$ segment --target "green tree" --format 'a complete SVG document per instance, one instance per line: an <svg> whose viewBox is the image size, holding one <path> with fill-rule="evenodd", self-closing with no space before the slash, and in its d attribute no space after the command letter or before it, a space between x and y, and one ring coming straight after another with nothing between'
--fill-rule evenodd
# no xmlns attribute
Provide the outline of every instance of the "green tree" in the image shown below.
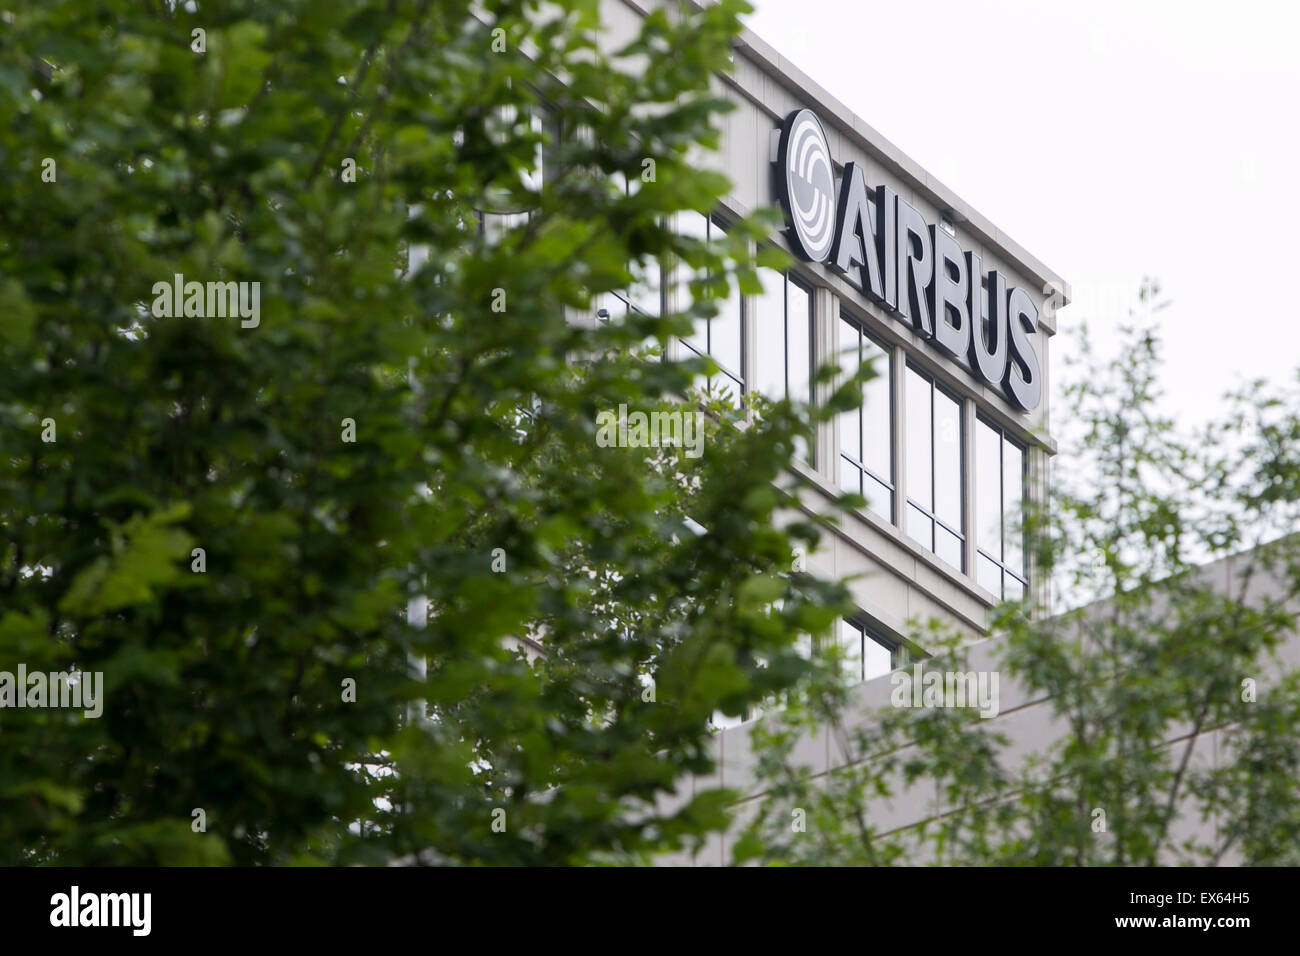
<svg viewBox="0 0 1300 956"><path fill-rule="evenodd" d="M264 0L144 4L111 2L12 5L0 34L0 362L0 670L102 672L104 709L98 720L64 709L0 709L0 863L568 862L635 859L688 845L724 822L725 793L703 793L673 810L666 801L683 774L709 771L710 714L737 714L792 685L806 670L794 637L828 627L845 595L836 586L790 570L791 549L816 541L814 524L778 525L777 479L801 436L852 392L817 410L777 402L740 430L726 401L712 402L704 453L599 447L595 416L613 408L695 410L679 397L712 365L644 354L689 330L734 283L756 288L749 243L773 225L769 216L738 224L723 244L689 240L669 227L674 212L711 210L728 184L695 166L727 104L709 91L747 8L737 0L653 13L624 50L600 53L593 1ZM688 267L696 278L676 311L594 323L592 295L627 287L650 262ZM157 299L178 274L186 281L258 283L258 314L165 316ZM531 636L547 651L531 661L515 642Z"/></svg>
<svg viewBox="0 0 1300 956"><path fill-rule="evenodd" d="M1190 435L1165 414L1159 385L1158 286L1147 284L1113 359L1096 355L1084 330L1078 341L1080 358L1067 391L1061 462L1053 470L1053 500L1025 521L1041 573L1050 575L1060 601L1055 614L1007 604L994 614L991 668L1023 691L1017 700L1050 702L1031 719L1060 729L1054 740L1028 748L973 709L868 707L826 668L792 696L788 707L755 730L759 786L769 795L737 840L737 859L809 864L1124 865L1245 863L1300 864L1300 679L1291 656L1278 653L1289 638L1294 649L1300 589L1300 389L1255 384L1227 397L1223 418ZM828 728L844 768L816 778L798 756L797 742L813 727ZM926 669L968 672L972 650L950 634L917 632L917 645L935 651ZM924 809L903 826L881 808L907 801ZM793 808L804 810L805 828L791 828Z"/></svg>

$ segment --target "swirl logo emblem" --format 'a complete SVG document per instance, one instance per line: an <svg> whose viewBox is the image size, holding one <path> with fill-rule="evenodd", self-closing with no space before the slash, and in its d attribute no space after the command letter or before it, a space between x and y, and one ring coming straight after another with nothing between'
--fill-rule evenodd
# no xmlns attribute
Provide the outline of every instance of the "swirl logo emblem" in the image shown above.
<svg viewBox="0 0 1300 956"><path fill-rule="evenodd" d="M779 193L790 227L787 232L795 251L807 261L824 262L831 251L835 233L835 194L833 170L827 139L820 121L811 110L801 109L790 114L782 126L779 147Z"/></svg>

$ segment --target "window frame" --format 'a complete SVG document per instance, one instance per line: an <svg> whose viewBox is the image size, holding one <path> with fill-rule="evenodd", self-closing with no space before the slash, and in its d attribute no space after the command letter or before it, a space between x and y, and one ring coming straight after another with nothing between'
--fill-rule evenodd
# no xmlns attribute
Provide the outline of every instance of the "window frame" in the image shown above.
<svg viewBox="0 0 1300 956"><path fill-rule="evenodd" d="M865 445L865 417L864 405L860 404L853 412L857 419L859 458L845 454L843 433L838 435L836 485L844 491L843 474L844 461L857 470L859 479L858 494L863 494L868 478L888 491L888 509L884 515L867 505L867 510L893 525L898 492L898 465L894 438L898 427L898 404L894 384L894 347L868 331L866 323L841 306L838 319L840 331L847 325L853 327L858 336L858 366L862 361L862 344L864 339L871 342L883 355L885 380L889 398L887 447L889 451L889 475L887 481L860 459ZM843 353L847 345L840 342L839 352ZM844 422L842 417L838 421L841 430Z"/></svg>
<svg viewBox="0 0 1300 956"><path fill-rule="evenodd" d="M621 304L622 314L609 318L623 318L632 311L644 316L661 317L665 312L667 292L665 277L667 272L662 261L651 258L647 261L659 273L654 298L658 299L655 312L649 313L634 300L633 291L636 282L624 289L612 290L607 294ZM632 179L622 172L615 172L612 177L616 185L620 185L625 196L633 196ZM635 280L635 270L629 265L629 271L633 273Z"/></svg>
<svg viewBox="0 0 1300 956"><path fill-rule="evenodd" d="M837 618L835 646L841 650L845 647L841 634L841 627L846 624L857 633L859 644L857 653L858 675L855 679L844 673L845 678L852 684L859 684L885 676L906 665L907 661L906 645L900 641L884 636L879 629L859 616ZM889 669L883 673L866 676L866 641L870 641L889 653L890 659Z"/></svg>
<svg viewBox="0 0 1300 956"><path fill-rule="evenodd" d="M1025 506L1029 499L1029 448L1012 436L1006 428L984 414L976 412L976 428L983 426L989 429L997 438L999 488L998 499L999 556L990 555L980 544L978 529L974 537L976 568L973 575L978 584L978 564L981 558L993 563L999 570L1000 591L993 594L1000 600L1006 600L1008 575L1020 584L1023 598L1029 591L1028 552L1024 539L1023 517ZM1017 573L1006 564L1007 536L1006 486L1007 482L1005 445L1009 443L1020 451L1020 494L1022 527L1020 533L1021 572ZM978 470L978 444L975 445L977 461L972 466ZM978 442L978 430L974 440Z"/></svg>
<svg viewBox="0 0 1300 956"><path fill-rule="evenodd" d="M793 283L807 296L808 305L806 334L808 363L804 380L808 390L807 396L795 396L793 400L815 403L813 380L816 363L816 315L815 286L792 269L778 270L765 267L759 270L761 283L763 273L769 273L781 279L782 336L781 347L781 359L783 378L783 395L764 395L773 402L791 398L791 321L789 287ZM742 317L754 324L755 346L753 358L756 365L760 348L757 340L758 328L756 323L761 318L757 307L751 309L746 305ZM757 367L752 391L763 394L763 390L757 379Z"/></svg>
<svg viewBox="0 0 1300 956"><path fill-rule="evenodd" d="M745 351L752 383L747 390L749 394L760 394L772 401L788 400L816 405L817 399L814 378L817 365L817 318L816 285L792 268L781 270L761 266L758 271L761 285L765 276L774 277L780 281L781 338L779 344L782 385L781 395L769 395L764 387L760 370L767 352L760 337L760 323L764 321L763 306L770 301L774 303L777 298L775 291L743 297L742 324L742 341L752 343L753 349ZM795 286L806 298L806 327L803 331L807 364L803 377L804 394L792 396L792 327L790 285ZM795 458L815 468L817 444L815 432L812 441L806 441L802 436L797 439Z"/></svg>
<svg viewBox="0 0 1300 956"><path fill-rule="evenodd" d="M705 340L703 353L685 338L678 338L678 342L694 356L711 358L718 367L719 373L709 379L710 390L718 380L728 380L721 383L725 387L728 381L735 389L735 402L739 408L750 388L746 381L745 368L749 357L745 334L748 324L748 297L741 293L738 286L732 286L732 293L737 297L739 310L739 367L733 370L721 361L713 352L713 324L720 318L718 314L705 320ZM725 216L717 212L707 214L690 211L686 215L700 216L706 222L705 241L712 242L714 229L721 230L724 234L730 231L731 225ZM677 278L673 285L685 285ZM678 262L675 271L683 268L683 264ZM721 305L727 300L713 300ZM689 283L691 277L687 275L684 282ZM661 293L665 284L661 279Z"/></svg>
<svg viewBox="0 0 1300 956"><path fill-rule="evenodd" d="M967 472L969 467L965 445L965 399L944 386L937 375L914 362L909 354L904 367L904 379L901 389L903 397L903 425L904 459L913 436L911 416L913 410L907 408L907 374L914 374L928 384L930 392L928 431L930 502L925 505L913 498L910 487L905 487L901 502L899 529L912 541L923 547L938 560L964 574L970 575L967 565L965 528L969 509L967 498L969 483ZM961 509L956 528L937 514L936 413L935 392L940 393L957 407L958 436L958 499ZM960 561L956 566L940 555L936 547L938 527L957 538ZM909 523L913 507L929 521L929 545L912 534ZM905 486L916 486L909 475L905 475Z"/></svg>

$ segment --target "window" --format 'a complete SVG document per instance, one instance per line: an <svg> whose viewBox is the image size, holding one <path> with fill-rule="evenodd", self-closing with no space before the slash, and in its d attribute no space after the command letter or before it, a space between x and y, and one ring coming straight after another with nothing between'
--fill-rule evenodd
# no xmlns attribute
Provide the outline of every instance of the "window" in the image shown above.
<svg viewBox="0 0 1300 956"><path fill-rule="evenodd" d="M538 137L534 150L532 168L520 170L520 183L526 192L536 194L542 190L546 157L546 137L554 134L555 122L543 106L525 107L522 112L525 122L520 124L521 109L513 104L505 104L496 110L494 126L490 132L503 147L514 139L518 126L526 125L529 134ZM499 242L507 232L528 222L531 212L524 210L507 212L497 211L479 213L479 232L493 242ZM498 189L497 201L507 207L513 204L510 195Z"/></svg>
<svg viewBox="0 0 1300 956"><path fill-rule="evenodd" d="M905 518L906 533L942 560L960 570L965 570L963 535L962 423L960 402L935 385L933 379L909 365L906 373L905 396L907 504Z"/></svg>
<svg viewBox="0 0 1300 956"><path fill-rule="evenodd" d="M901 647L876 635L863 624L842 618L839 623L839 645L842 652L842 665L845 678L853 683L869 680L889 673L896 666L901 665L902 652Z"/></svg>
<svg viewBox="0 0 1300 956"><path fill-rule="evenodd" d="M811 378L813 357L813 298L811 290L786 274L764 268L759 271L763 292L754 299L754 340L755 344L754 371L756 389L767 397L776 400L788 398L792 401L808 403L813 401ZM806 442L801 436L797 444L796 455L803 460L812 461Z"/></svg>
<svg viewBox="0 0 1300 956"><path fill-rule="evenodd" d="M1023 599L1026 585L1022 523L1025 475L1025 455L1023 447L1010 440L1001 429L979 417L976 424L975 515L975 535L977 548L976 575L978 583L1000 599L1015 601Z"/></svg>
<svg viewBox="0 0 1300 956"><path fill-rule="evenodd" d="M733 281L725 299L717 303L719 312L712 318L697 320L694 332L682 342L693 352L711 357L720 367L721 373L707 384L716 394L728 389L738 406L744 390L742 334L742 297ZM695 213L687 212L680 215L680 227L682 234L705 240L715 241L726 237L725 228L718 220Z"/></svg>
<svg viewBox="0 0 1300 956"><path fill-rule="evenodd" d="M840 449L839 466L841 487L844 491L863 494L871 511L892 522L894 487L892 383L892 368L890 351L867 336L856 322L841 315L838 360L846 375L854 375L861 363L870 362L877 375L864 386L863 403L859 408L841 413L839 421Z"/></svg>
<svg viewBox="0 0 1300 956"><path fill-rule="evenodd" d="M776 400L789 397L792 401L812 402L811 386L813 327L812 295L810 290L786 274L764 268L759 270L763 291L755 300L755 387L767 397Z"/></svg>
<svg viewBox="0 0 1300 956"><path fill-rule="evenodd" d="M611 294L608 307L612 318L621 318L631 310L654 316L660 315L662 308L662 277L660 264L652 259L641 263L632 262L629 267L633 280L629 289L617 291ZM630 179L620 172L615 172L612 178L617 188L629 196L634 195L642 184L639 178Z"/></svg>

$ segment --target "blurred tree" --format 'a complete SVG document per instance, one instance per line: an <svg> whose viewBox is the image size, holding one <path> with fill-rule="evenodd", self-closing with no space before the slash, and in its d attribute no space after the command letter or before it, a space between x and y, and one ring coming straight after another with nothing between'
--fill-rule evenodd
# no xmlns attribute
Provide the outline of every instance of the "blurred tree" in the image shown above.
<svg viewBox="0 0 1300 956"><path fill-rule="evenodd" d="M1061 601L1055 616L1028 617L1025 606L1005 605L995 614L990 658L1004 697L1014 680L1019 701L1048 701L1028 720L1060 730L1049 743L1017 739L974 709L868 707L826 667L755 731L759 786L769 794L737 839L736 859L808 864L1107 865L1300 863L1300 676L1282 644L1295 648L1300 587L1300 390L1255 384L1229 397L1223 419L1189 438L1161 410L1156 285L1147 284L1113 360L1095 355L1084 329L1061 428L1063 461L1053 467L1053 501L1025 521L1028 540ZM813 728L827 728L842 769L816 778L798 757L797 742ZM924 670L968 672L973 667L956 636L931 632L917 642L937 651ZM909 805L912 823L901 827L890 806ZM791 828L793 808L804 810L804 830Z"/></svg>
<svg viewBox="0 0 1300 956"><path fill-rule="evenodd" d="M711 210L729 186L698 166L727 104L708 89L739 28L740 0L655 12L617 55L598 52L593 1L266 0L145 3L11 3L0 39L0 613L0 670L103 672L103 717L56 709L0 709L0 862L116 863L325 862L575 863L635 859L687 845L724 822L725 793L702 793L678 806L667 800L682 775L710 770L710 715L739 714L792 684L806 669L795 636L830 626L844 592L790 568L791 550L817 538L808 521L778 528L776 478L815 419L835 414L851 389L819 410L776 404L740 431L726 402L713 402L703 454L598 446L595 416L606 409L694 410L679 398L711 363L656 360L638 348L686 334L736 282L755 291L751 242L773 226L767 216L735 225L724 243L703 243L670 229L673 213ZM593 296L627 287L648 264L681 262L696 276L675 309L596 323ZM163 316L156 283L244 282L246 313Z"/></svg>

